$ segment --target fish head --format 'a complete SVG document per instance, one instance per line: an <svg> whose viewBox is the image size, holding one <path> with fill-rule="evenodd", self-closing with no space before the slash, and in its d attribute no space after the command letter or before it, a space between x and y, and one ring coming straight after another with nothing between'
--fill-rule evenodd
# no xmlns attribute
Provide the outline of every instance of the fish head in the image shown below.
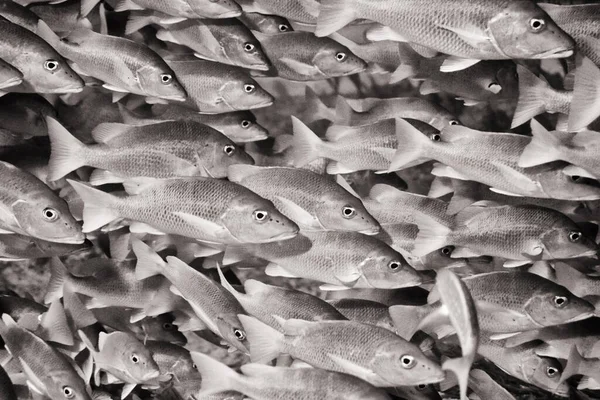
<svg viewBox="0 0 600 400"><path fill-rule="evenodd" d="M386 245L382 243L377 249L370 252L365 258L359 267L362 271L362 275L370 287L384 289L392 289L408 287L420 285L423 281L419 273L413 269L403 256Z"/></svg>
<svg viewBox="0 0 600 400"><path fill-rule="evenodd" d="M580 176L571 176L563 172L563 168L568 164L560 162L555 162L536 167L528 168L528 172L532 172L536 175L536 179L540 184L544 193L550 198L574 200L595 200L600 199L600 185L598 181Z"/></svg>
<svg viewBox="0 0 600 400"><path fill-rule="evenodd" d="M238 79L229 81L223 85L219 91L220 96L226 104L234 110L246 110L270 106L274 102L275 98L259 85L256 81L249 77L245 79Z"/></svg>
<svg viewBox="0 0 600 400"><path fill-rule="evenodd" d="M280 16L274 15L266 15L258 13L253 13L247 18L252 18L252 22L255 28L256 28L261 32L270 35L289 32L293 31L293 28L289 21L284 18Z"/></svg>
<svg viewBox="0 0 600 400"><path fill-rule="evenodd" d="M128 378L133 382L140 383L148 381L157 378L160 374L158 366L153 358L151 353L146 346L137 339L135 335L128 333L117 331L107 335L103 334L105 339L100 338L98 343L102 342L100 352L102 353L105 360L110 360L110 369L114 369L118 374Z"/></svg>
<svg viewBox="0 0 600 400"><path fill-rule="evenodd" d="M236 239L243 243L264 243L281 240L289 239L295 237L299 231L298 225L285 216L279 211L275 207L272 202L262 198L252 192L248 191L248 193L242 193L236 197L230 200L227 206L227 210L221 218L223 224Z"/></svg>
<svg viewBox="0 0 600 400"><path fill-rule="evenodd" d="M592 316L595 308L591 303L574 295L567 289L550 281L547 281L536 289L524 306L524 309L530 319L540 326L552 326L574 321Z"/></svg>
<svg viewBox="0 0 600 400"><path fill-rule="evenodd" d="M328 40L323 42L319 49L316 52L312 60L313 65L317 67L320 72L329 77L337 77L355 74L362 72L367 69L367 63L363 60L354 54L346 47L332 40Z"/></svg>
<svg viewBox="0 0 600 400"><path fill-rule="evenodd" d="M262 49L260 42L251 35L229 35L226 39L221 42L221 46L223 47L226 57L235 65L250 69L262 71L268 71L270 68L270 62Z"/></svg>
<svg viewBox="0 0 600 400"><path fill-rule="evenodd" d="M401 386L391 389L391 392L400 397L413 400L442 400L442 399L437 390L431 385L423 384L413 386Z"/></svg>
<svg viewBox="0 0 600 400"><path fill-rule="evenodd" d="M184 346L187 342L187 339L184 334L179 331L177 326L173 323L174 319L170 314L162 314L152 318L144 318L140 323L144 334L149 340L162 341Z"/></svg>
<svg viewBox="0 0 600 400"><path fill-rule="evenodd" d="M439 382L445 379L445 374L438 363L430 359L414 344L403 340L401 344L397 340L382 343L376 350L375 356L371 363L371 367L374 372L385 381L389 383L389 387L405 385L415 385L433 383Z"/></svg>
<svg viewBox="0 0 600 400"><path fill-rule="evenodd" d="M560 363L556 359L548 357L544 357L533 354L531 356L524 359L521 366L522 372L528 382L536 385L543 389L561 396L567 397L569 392L569 387L567 382L560 382L563 369Z"/></svg>
<svg viewBox="0 0 600 400"><path fill-rule="evenodd" d="M376 235L380 230L380 226L376 219L367 211L360 199L348 193L344 193L336 191L322 195L316 209L316 214L318 219L325 229L359 232L370 235Z"/></svg>
<svg viewBox="0 0 600 400"><path fill-rule="evenodd" d="M168 66L164 65L158 66L146 65L137 71L138 82L143 92L150 96L175 101L185 101L188 96L186 91L177 78L175 74Z"/></svg>
<svg viewBox="0 0 600 400"><path fill-rule="evenodd" d="M21 68L25 78L25 83L30 86L35 91L41 93L74 93L82 91L85 85L83 80L78 74L74 72L65 59L55 52L32 52L27 54L23 54L23 58L27 60L26 64Z"/></svg>
<svg viewBox="0 0 600 400"><path fill-rule="evenodd" d="M204 167L213 178L223 178L227 176L227 170L230 165L239 164L254 165L254 159L240 146L216 130L209 140L197 148L198 159L202 167Z"/></svg>
<svg viewBox="0 0 600 400"><path fill-rule="evenodd" d="M48 392L48 397L52 399L75 400L91 400L91 398L84 382L78 374L73 370L68 371L61 369L51 369L47 378L51 382L45 386Z"/></svg>
<svg viewBox="0 0 600 400"><path fill-rule="evenodd" d="M239 143L263 140L268 138L268 131L263 127L257 123L256 118L250 111L242 111L225 114L229 117L223 119L223 123L213 126L235 142Z"/></svg>
<svg viewBox="0 0 600 400"><path fill-rule="evenodd" d="M213 18L217 19L226 18L232 18L242 15L242 8L233 0L186 0L191 9L199 16L206 18Z"/></svg>
<svg viewBox="0 0 600 400"><path fill-rule="evenodd" d="M70 212L67 204L64 200L57 198L53 199L48 197L46 193L31 193L28 199L19 200L12 205L12 210L19 225L28 235L41 239L53 242L76 244L84 243L85 237L81 230L81 226L74 218Z"/></svg>
<svg viewBox="0 0 600 400"><path fill-rule="evenodd" d="M488 21L488 28L495 46L506 58L523 59L563 58L572 55L575 48L575 41L566 33L539 7L532 1L519 0L506 3L508 7Z"/></svg>
<svg viewBox="0 0 600 400"><path fill-rule="evenodd" d="M167 373L171 373L175 376L178 381L188 381L192 380L199 381L201 377L196 365L189 354L183 355L178 354L175 356L176 360L170 367Z"/></svg>
<svg viewBox="0 0 600 400"><path fill-rule="evenodd" d="M577 225L566 218L560 218L566 220L565 222L561 221L557 222L540 237L545 253L552 259L562 259L573 258L583 256L595 256L598 251L598 246L594 240L587 237Z"/></svg>
<svg viewBox="0 0 600 400"><path fill-rule="evenodd" d="M216 322L220 335L233 347L245 354L249 354L249 346L246 333L236 313L222 313L217 318Z"/></svg>
<svg viewBox="0 0 600 400"><path fill-rule="evenodd" d="M93 243L87 240L80 244L61 243L35 239L36 238L32 238L32 241L37 248L43 253L49 257L54 256L60 256L70 254L78 254L93 249Z"/></svg>

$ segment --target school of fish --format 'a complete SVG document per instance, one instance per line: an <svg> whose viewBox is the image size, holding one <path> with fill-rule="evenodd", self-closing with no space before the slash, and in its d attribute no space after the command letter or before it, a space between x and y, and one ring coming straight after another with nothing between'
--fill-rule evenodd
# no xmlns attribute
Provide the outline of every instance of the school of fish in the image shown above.
<svg viewBox="0 0 600 400"><path fill-rule="evenodd" d="M225 400L244 399L267 400L433 400L600 399L600 2L553 0L0 0L0 288L0 372L0 400ZM39 259L47 279L38 294L5 280L5 271L30 267Z"/></svg>

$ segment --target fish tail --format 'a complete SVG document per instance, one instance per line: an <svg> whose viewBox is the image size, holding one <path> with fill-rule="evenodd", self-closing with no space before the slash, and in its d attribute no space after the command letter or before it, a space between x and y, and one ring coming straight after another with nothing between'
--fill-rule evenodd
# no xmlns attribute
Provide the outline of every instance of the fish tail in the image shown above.
<svg viewBox="0 0 600 400"><path fill-rule="evenodd" d="M131 242L132 249L137 258L137 262L135 271L135 275L138 280L142 280L155 275L160 275L165 267L165 261L145 243L139 239L132 237Z"/></svg>
<svg viewBox="0 0 600 400"><path fill-rule="evenodd" d="M65 312L65 309L58 299L53 301L47 312L42 316L41 325L43 329L43 339L68 346L74 345L73 334L70 329Z"/></svg>
<svg viewBox="0 0 600 400"><path fill-rule="evenodd" d="M440 198L448 194L455 192L453 183L451 178L444 177L440 177L436 176L433 180L428 193L428 197Z"/></svg>
<svg viewBox="0 0 600 400"><path fill-rule="evenodd" d="M396 171L418 165L430 160L432 158L422 155L432 142L427 136L403 119L396 118L395 123L395 130L398 143L398 148L389 167L389 171Z"/></svg>
<svg viewBox="0 0 600 400"><path fill-rule="evenodd" d="M428 216L422 215L418 215L416 218L416 222L419 228L419 230L412 253L414 256L421 257L450 244L449 241L449 237L452 232L451 228L440 223Z"/></svg>
<svg viewBox="0 0 600 400"><path fill-rule="evenodd" d="M61 40L59 36L41 19L39 19L37 27L36 34L40 37L56 50L60 53L60 48Z"/></svg>
<svg viewBox="0 0 600 400"><path fill-rule="evenodd" d="M405 79L415 76L417 73L415 66L403 63L398 66L396 70L391 74L389 82L390 84L394 84L402 81Z"/></svg>
<svg viewBox="0 0 600 400"><path fill-rule="evenodd" d="M582 357L577 348L576 345L572 345L567 361L566 365L562 373L560 378L559 385L561 384L573 375L582 374L590 377L590 373L584 373L581 370L584 365L585 359Z"/></svg>
<svg viewBox="0 0 600 400"><path fill-rule="evenodd" d="M580 283L582 283L588 279L586 275L565 263L556 263L554 266L556 277L556 282L568 288L569 287L578 287ZM567 282L568 287L565 285Z"/></svg>
<svg viewBox="0 0 600 400"><path fill-rule="evenodd" d="M296 117L292 116L294 142L293 153L294 166L298 168L302 167L320 157L320 151L324 144L324 143L315 133Z"/></svg>
<svg viewBox="0 0 600 400"><path fill-rule="evenodd" d="M221 268L217 262L217 269L220 280L221 285L235 297L239 300L240 297L242 297L242 294L237 291L227 280L221 269Z"/></svg>
<svg viewBox="0 0 600 400"><path fill-rule="evenodd" d="M535 120L531 120L531 127L533 136L530 142L525 148L519 159L518 166L526 168L548 163L554 161L559 160L561 156L561 149L563 146L559 137L547 131L540 123Z"/></svg>
<svg viewBox="0 0 600 400"><path fill-rule="evenodd" d="M67 269L60 259L53 257L50 263L50 268L51 276L47 287L47 291L44 300L46 304L50 304L63 297L63 289L67 278L69 273Z"/></svg>
<svg viewBox="0 0 600 400"><path fill-rule="evenodd" d="M315 32L316 37L322 37L327 36L337 31L356 19L356 12L353 10L351 2L344 0L322 0Z"/></svg>
<svg viewBox="0 0 600 400"><path fill-rule="evenodd" d="M55 181L63 177L69 173L85 165L85 154L86 146L65 129L58 121L50 117L46 117L46 121L48 128L48 133L51 144L51 154L48 167L49 171L48 176L48 181Z"/></svg>
<svg viewBox="0 0 600 400"><path fill-rule="evenodd" d="M575 81L573 93L573 98L570 107L568 122L568 131L577 131L584 128L595 120L600 116L600 70L589 58L583 58L580 65L578 65L575 74Z"/></svg>
<svg viewBox="0 0 600 400"><path fill-rule="evenodd" d="M356 112L345 99L342 95L337 97L335 112L336 117L334 123L341 125L353 125L354 119Z"/></svg>
<svg viewBox="0 0 600 400"><path fill-rule="evenodd" d="M522 66L517 67L518 72L519 96L516 108L513 117L511 128L514 128L523 124L540 114L546 112L545 95L549 88L549 86L545 81L534 74L528 69Z"/></svg>
<svg viewBox="0 0 600 400"><path fill-rule="evenodd" d="M306 110L304 114L306 123L311 123L319 120L324 119L332 121L337 117L334 111L325 105L321 99L314 91L310 86L306 86L305 93L305 100Z"/></svg>
<svg viewBox="0 0 600 400"><path fill-rule="evenodd" d="M65 310L70 316L70 317L77 329L80 329L95 324L97 320L92 312L85 307L78 294L74 293L68 286L63 288L63 301Z"/></svg>
<svg viewBox="0 0 600 400"><path fill-rule="evenodd" d="M86 185L82 183L67 179L67 180L84 202L83 221L84 219L83 232L91 232L121 217L118 212L113 207L118 203L118 198L112 195Z"/></svg>
<svg viewBox="0 0 600 400"><path fill-rule="evenodd" d="M458 180L453 180L454 193L448 205L447 212L448 215L455 215L464 209L476 202L476 198L473 198L474 194L470 189L470 188L464 181Z"/></svg>
<svg viewBox="0 0 600 400"><path fill-rule="evenodd" d="M129 35L138 31L144 27L151 24L153 19L151 15L145 14L137 14L131 13L127 21L125 29L125 35Z"/></svg>
<svg viewBox="0 0 600 400"><path fill-rule="evenodd" d="M449 359L445 360L442 365L442 370L448 370L453 372L457 378L460 391L460 400L468 400L467 391L469 383L469 374L472 364L473 360L466 357L458 357L460 358Z"/></svg>
<svg viewBox="0 0 600 400"><path fill-rule="evenodd" d="M276 358L282 351L283 346L284 334L265 324L255 318L240 314L238 316L243 326L250 344L250 349L252 362L261 363L266 363Z"/></svg>
<svg viewBox="0 0 600 400"><path fill-rule="evenodd" d="M83 0L81 1L80 14L80 18L86 17L95 7L102 0Z"/></svg>
<svg viewBox="0 0 600 400"><path fill-rule="evenodd" d="M197 352L191 352L190 354L192 359L196 365L202 377L202 385L201 389L196 396L198 398L202 398L209 395L237 389L241 376L231 368L207 355Z"/></svg>
<svg viewBox="0 0 600 400"><path fill-rule="evenodd" d="M429 307L408 305L395 305L390 307L389 308L389 313L396 329L397 334L406 340L410 340L418 329L419 322L429 314L431 310Z"/></svg>

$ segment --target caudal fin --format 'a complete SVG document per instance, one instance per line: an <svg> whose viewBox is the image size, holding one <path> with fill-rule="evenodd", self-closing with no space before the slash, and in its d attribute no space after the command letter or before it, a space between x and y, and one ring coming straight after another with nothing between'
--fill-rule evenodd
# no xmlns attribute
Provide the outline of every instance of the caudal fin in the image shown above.
<svg viewBox="0 0 600 400"><path fill-rule="evenodd" d="M469 380L469 374L473 360L465 357L458 357L460 358L448 359L442 363L442 369L451 371L455 374L457 378L460 391L460 400L468 400L467 393L468 386Z"/></svg>
<svg viewBox="0 0 600 400"><path fill-rule="evenodd" d="M261 363L266 363L276 358L282 351L284 334L265 324L255 318L240 314L238 316L245 330L250 346L250 350L252 362Z"/></svg>
<svg viewBox="0 0 600 400"><path fill-rule="evenodd" d="M64 308L58 299L53 301L47 312L42 315L40 326L41 337L45 340L50 341L68 346L72 346L74 343L73 338L73 334L70 330Z"/></svg>
<svg viewBox="0 0 600 400"><path fill-rule="evenodd" d="M48 128L48 133L51 144L51 154L48 169L48 181L55 181L63 177L69 173L85 165L85 154L86 146L76 138L69 133L58 121L50 117L46 117L46 121Z"/></svg>
<svg viewBox="0 0 600 400"><path fill-rule="evenodd" d="M337 31L356 19L355 11L352 8L351 2L347 0L322 0L317 21L317 25L315 31L315 35L319 37L327 36Z"/></svg>
<svg viewBox="0 0 600 400"><path fill-rule="evenodd" d="M519 96L517 106L512 120L511 129L523 124L540 114L546 112L545 96L550 88L548 84L543 80L535 75L524 66L519 65L517 66L519 85Z"/></svg>
<svg viewBox="0 0 600 400"><path fill-rule="evenodd" d="M590 124L600 116L600 70L589 58L583 58L575 71L575 83L573 93L573 99L571 103L568 122L569 132L578 131L584 128Z"/></svg>
<svg viewBox="0 0 600 400"><path fill-rule="evenodd" d="M414 247L412 254L417 257L422 257L434 251L449 245L449 236L452 232L450 227L443 225L427 215L418 215L416 221L419 228L419 232L415 241Z"/></svg>
<svg viewBox="0 0 600 400"><path fill-rule="evenodd" d="M306 123L310 123L316 121L324 119L331 121L335 121L336 115L335 110L331 109L325 105L321 99L314 91L310 86L306 86L305 93L305 103L306 109L303 115Z"/></svg>
<svg viewBox="0 0 600 400"><path fill-rule="evenodd" d="M296 117L292 116L293 131L294 137L293 154L294 166L298 168L302 167L319 158L321 149L324 143L315 133Z"/></svg>
<svg viewBox="0 0 600 400"><path fill-rule="evenodd" d="M48 285L46 294L44 300L47 305L63 297L63 288L69 272L60 259L53 257L50 263L50 268L51 276Z"/></svg>
<svg viewBox="0 0 600 400"><path fill-rule="evenodd" d="M534 118L531 122L531 127L533 136L531 141L525 148L519 159L518 166L526 168L536 166L558 160L561 158L561 151L562 143L558 132L554 133L549 132L539 123Z"/></svg>
<svg viewBox="0 0 600 400"><path fill-rule="evenodd" d="M149 277L161 274L166 265L165 261L144 242L136 238L132 238L131 243L132 249L137 258L137 261L135 273L136 279L141 280L145 279Z"/></svg>
<svg viewBox="0 0 600 400"><path fill-rule="evenodd" d="M356 112L350 105L343 96L338 96L336 102L335 115L336 115L334 123L340 125L344 125L351 126L354 121L354 116Z"/></svg>
<svg viewBox="0 0 600 400"><path fill-rule="evenodd" d="M405 120L400 118L395 118L395 130L398 143L398 148L389 167L389 171L395 171L404 169L421 164L432 159L425 154L432 142L427 136Z"/></svg>
<svg viewBox="0 0 600 400"><path fill-rule="evenodd" d="M83 18L87 16L101 0L83 0L81 1L80 14L80 18Z"/></svg>
<svg viewBox="0 0 600 400"><path fill-rule="evenodd" d="M191 352L190 355L202 377L202 381L201 390L194 396L198 398L202 398L209 395L238 389L238 384L242 378L238 373L224 364L204 354L197 352Z"/></svg>
<svg viewBox="0 0 600 400"><path fill-rule="evenodd" d="M418 329L419 324L432 310L432 308L428 306L414 305L396 305L389 307L388 311L396 329L397 334L406 340L410 340Z"/></svg>
<svg viewBox="0 0 600 400"><path fill-rule="evenodd" d="M567 361L566 365L561 375L559 384L565 381L569 378L574 375L583 374L587 376L591 376L583 372L586 360L582 357L577 348L576 345L572 345Z"/></svg>
<svg viewBox="0 0 600 400"><path fill-rule="evenodd" d="M60 53L60 48L61 40L59 36L41 19L39 19L37 29L36 34L49 44L56 50Z"/></svg>
<svg viewBox="0 0 600 400"><path fill-rule="evenodd" d="M126 24L125 31L125 35L129 35L138 31L144 27L153 23L153 17L152 13L145 12L141 12L137 13L132 12L129 17Z"/></svg>
<svg viewBox="0 0 600 400"><path fill-rule="evenodd" d="M117 211L113 208L119 199L112 195L86 185L82 183L67 179L67 181L73 188L81 198L84 203L83 220L84 220L83 231L86 233L91 232L121 217Z"/></svg>

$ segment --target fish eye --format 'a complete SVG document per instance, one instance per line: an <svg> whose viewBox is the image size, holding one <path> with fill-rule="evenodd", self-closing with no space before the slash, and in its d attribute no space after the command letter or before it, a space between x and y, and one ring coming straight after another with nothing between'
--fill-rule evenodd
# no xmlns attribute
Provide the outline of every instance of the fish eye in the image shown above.
<svg viewBox="0 0 600 400"><path fill-rule="evenodd" d="M243 341L246 339L246 335L244 331L240 329L235 328L233 331L235 336L237 340L242 341Z"/></svg>
<svg viewBox="0 0 600 400"><path fill-rule="evenodd" d="M543 30L545 28L546 24L544 20L543 19L533 18L529 21L529 22L531 29L535 32L539 32Z"/></svg>
<svg viewBox="0 0 600 400"><path fill-rule="evenodd" d="M251 84L245 84L244 87L244 91L247 93L252 93L255 89L255 85Z"/></svg>
<svg viewBox="0 0 600 400"><path fill-rule="evenodd" d="M255 49L255 45L251 43L245 43L244 45L244 49L246 52L250 52L254 50Z"/></svg>
<svg viewBox="0 0 600 400"><path fill-rule="evenodd" d="M337 52L335 56L337 61L340 62L341 62L345 61L347 57L346 53L342 52Z"/></svg>
<svg viewBox="0 0 600 400"><path fill-rule="evenodd" d="M58 61L52 60L48 60L44 62L44 68L49 71L53 71L57 70L59 65Z"/></svg>
<svg viewBox="0 0 600 400"><path fill-rule="evenodd" d="M453 248L451 246L447 246L443 248L440 251L443 256L449 256L452 254Z"/></svg>
<svg viewBox="0 0 600 400"><path fill-rule="evenodd" d="M168 331L173 330L174 326L173 324L166 322L167 323L163 323L162 328L163 326L163 329Z"/></svg>
<svg viewBox="0 0 600 400"><path fill-rule="evenodd" d="M431 135L431 140L435 142L440 142L441 140L441 135L437 133Z"/></svg>
<svg viewBox="0 0 600 400"><path fill-rule="evenodd" d="M427 387L427 385L425 384L420 384L416 386L417 390L421 391L426 389Z"/></svg>
<svg viewBox="0 0 600 400"><path fill-rule="evenodd" d="M453 126L456 125L460 125L460 122L457 120L453 120L455 119L449 121L449 125Z"/></svg>
<svg viewBox="0 0 600 400"><path fill-rule="evenodd" d="M401 264L400 262L396 260L393 260L388 263L389 270L396 271L400 269L402 265Z"/></svg>
<svg viewBox="0 0 600 400"><path fill-rule="evenodd" d="M576 182L580 182L582 179L582 177L577 175L572 175L574 176L570 176L571 181Z"/></svg>
<svg viewBox="0 0 600 400"><path fill-rule="evenodd" d="M131 361L135 364L139 363L139 359L137 355L135 353L133 354L132 354L130 358L131 358Z"/></svg>
<svg viewBox="0 0 600 400"><path fill-rule="evenodd" d="M400 360L401 360L401 366L406 369L410 369L414 367L416 365L416 361L414 357L409 355L403 355Z"/></svg>
<svg viewBox="0 0 600 400"><path fill-rule="evenodd" d="M546 374L550 377L554 377L559 372L558 369L557 369L553 367L547 367L546 372Z"/></svg>
<svg viewBox="0 0 600 400"><path fill-rule="evenodd" d="M64 395L67 399L69 399L73 398L75 394L73 389L72 388L68 386L65 386L61 388Z"/></svg>
<svg viewBox="0 0 600 400"><path fill-rule="evenodd" d="M172 79L172 75L168 74L161 74L160 77L161 81L163 84L167 84L171 83Z"/></svg>
<svg viewBox="0 0 600 400"><path fill-rule="evenodd" d="M499 93L502 89L502 87L499 83L495 82L493 82L488 85L488 90L493 93L495 94Z"/></svg>
<svg viewBox="0 0 600 400"><path fill-rule="evenodd" d="M553 301L555 305L557 308L561 308L567 305L568 301L568 300L566 297L562 296L554 296Z"/></svg>
<svg viewBox="0 0 600 400"><path fill-rule="evenodd" d="M231 145L225 145L223 149L224 153L228 156L232 156L235 152L235 146Z"/></svg>
<svg viewBox="0 0 600 400"><path fill-rule="evenodd" d="M342 212L344 218L349 219L353 218L356 214L356 211L354 207L347 205L343 207Z"/></svg>
<svg viewBox="0 0 600 400"><path fill-rule="evenodd" d="M582 233L578 231L571 231L569 234L569 240L572 242L577 242L581 239L582 235Z"/></svg>
<svg viewBox="0 0 600 400"><path fill-rule="evenodd" d="M255 211L254 211L252 216L253 218L254 219L260 222L261 222L265 221L268 217L268 215L269 215L267 211L257 210Z"/></svg>
<svg viewBox="0 0 600 400"><path fill-rule="evenodd" d="M243 120L241 123L241 127L245 129L249 128L251 126L252 122L248 120Z"/></svg>
<svg viewBox="0 0 600 400"><path fill-rule="evenodd" d="M278 27L279 31L282 32L287 32L289 30L289 26L286 24L280 24Z"/></svg>
<svg viewBox="0 0 600 400"><path fill-rule="evenodd" d="M197 369L197 365L194 363L193 362L192 367L193 369Z"/></svg>
<svg viewBox="0 0 600 400"><path fill-rule="evenodd" d="M50 207L43 209L43 217L49 222L53 222L57 220L59 215L58 211L52 208L48 208Z"/></svg>

